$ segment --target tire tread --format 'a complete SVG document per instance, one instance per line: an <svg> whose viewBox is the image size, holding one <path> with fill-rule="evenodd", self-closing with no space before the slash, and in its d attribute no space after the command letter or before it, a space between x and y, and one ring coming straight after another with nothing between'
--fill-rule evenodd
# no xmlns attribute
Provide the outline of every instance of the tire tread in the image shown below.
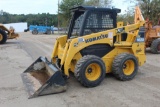
<svg viewBox="0 0 160 107"><path fill-rule="evenodd" d="M97 57L99 56L91 55L86 55L82 57L77 63L75 67L75 69L74 74L77 79L83 86L88 87L94 87L100 84L101 82L105 77L105 72L102 73L102 75L101 80L97 83L93 84L95 83L91 84L90 84L84 81L82 77L80 76L81 68L82 68L84 63L87 61L92 60L90 59L95 59L99 60L104 64L102 65L106 65L104 63L101 58ZM103 66L105 67L101 69L105 70L104 69L106 70L105 66Z"/></svg>

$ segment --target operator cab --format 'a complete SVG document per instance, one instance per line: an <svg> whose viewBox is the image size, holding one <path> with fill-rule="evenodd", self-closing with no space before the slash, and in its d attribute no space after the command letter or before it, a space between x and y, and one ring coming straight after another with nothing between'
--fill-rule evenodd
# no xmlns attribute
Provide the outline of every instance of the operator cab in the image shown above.
<svg viewBox="0 0 160 107"><path fill-rule="evenodd" d="M121 11L120 9L114 8L113 9L109 8L101 8L89 6L79 6L71 9L72 13L72 17L70 21L70 24L68 34L68 38L73 38L81 36L88 35L92 33L96 33L102 31L115 28L117 27L117 13L120 13Z"/></svg>

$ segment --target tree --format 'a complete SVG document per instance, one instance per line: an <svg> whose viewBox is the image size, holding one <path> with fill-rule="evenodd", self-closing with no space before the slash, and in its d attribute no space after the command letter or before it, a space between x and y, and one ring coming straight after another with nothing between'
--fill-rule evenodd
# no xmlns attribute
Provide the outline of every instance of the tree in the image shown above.
<svg viewBox="0 0 160 107"><path fill-rule="evenodd" d="M84 4L85 5L93 6L104 7L109 7L111 5L112 1L113 0L86 0Z"/></svg>
<svg viewBox="0 0 160 107"><path fill-rule="evenodd" d="M127 8L127 9L124 14L122 14L118 15L117 20L118 21L123 21L125 26L127 23L133 24L131 23L134 23L134 8Z"/></svg>
<svg viewBox="0 0 160 107"><path fill-rule="evenodd" d="M135 6L136 5L139 5L141 9L143 15L145 19L149 18L149 20L150 20L154 23L152 24L157 24L158 20L160 17L160 0L131 0L129 1L134 1Z"/></svg>
<svg viewBox="0 0 160 107"><path fill-rule="evenodd" d="M68 23L70 18L71 18L71 14L70 9L77 6L81 5L90 6L107 7L111 4L112 0L62 0L59 6L59 18L60 22L59 22L61 26L65 26L66 27Z"/></svg>
<svg viewBox="0 0 160 107"><path fill-rule="evenodd" d="M23 22L27 22L29 26L30 25L40 25L57 26L57 21L58 23L57 19L57 15L53 14L46 13L38 14L30 14L26 15L22 14L16 15L18 14L10 14L6 12L4 12L3 15L0 16L0 23L7 24L5 23L10 23Z"/></svg>
<svg viewBox="0 0 160 107"><path fill-rule="evenodd" d="M70 9L77 6L82 5L84 2L84 0L62 0L59 6L59 16L60 20L59 18L60 22L61 27L62 26L66 26L68 23L71 16L71 14Z"/></svg>

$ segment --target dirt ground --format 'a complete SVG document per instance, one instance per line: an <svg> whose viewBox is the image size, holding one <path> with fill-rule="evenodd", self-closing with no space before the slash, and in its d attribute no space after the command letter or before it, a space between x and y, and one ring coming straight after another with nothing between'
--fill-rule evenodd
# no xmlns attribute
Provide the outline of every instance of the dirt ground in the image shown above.
<svg viewBox="0 0 160 107"><path fill-rule="evenodd" d="M0 107L159 107L160 105L160 55L151 54L149 49L146 50L147 56L147 63L143 65L143 66L139 68L139 72L133 80L124 82L116 80L112 75L106 75L105 79L98 87L92 88L86 88L80 85L75 78L71 76L67 83L68 87L67 91L63 93L43 96L31 99L28 99L28 96L24 88L20 75L31 63L40 56L45 56L48 58L50 58L55 40L56 35L37 35L35 36L29 33L21 33L19 38L16 40L8 40L6 44L0 46L0 80L1 78L0 85Z"/></svg>

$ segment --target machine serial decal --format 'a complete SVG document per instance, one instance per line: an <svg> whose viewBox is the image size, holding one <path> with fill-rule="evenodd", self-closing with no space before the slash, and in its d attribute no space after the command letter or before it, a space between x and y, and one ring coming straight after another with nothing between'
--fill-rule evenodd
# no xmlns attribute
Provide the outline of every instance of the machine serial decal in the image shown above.
<svg viewBox="0 0 160 107"><path fill-rule="evenodd" d="M98 40L105 39L103 38L108 38L108 34L103 34L105 35L101 34L101 36L99 36L91 38L85 40L86 43L92 42Z"/></svg>

